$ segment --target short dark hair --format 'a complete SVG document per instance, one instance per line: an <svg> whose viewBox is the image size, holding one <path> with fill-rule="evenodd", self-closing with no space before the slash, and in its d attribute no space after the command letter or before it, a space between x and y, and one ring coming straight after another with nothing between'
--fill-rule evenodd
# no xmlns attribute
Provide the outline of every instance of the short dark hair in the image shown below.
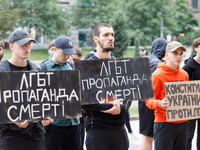
<svg viewBox="0 0 200 150"><path fill-rule="evenodd" d="M101 28L105 27L112 28L112 26L108 24L104 23L102 23L97 25L96 25L93 30L93 36L95 36L99 37L100 31Z"/></svg>
<svg viewBox="0 0 200 150"><path fill-rule="evenodd" d="M196 53L195 48L198 47L200 44L200 38L196 38L193 42L193 49Z"/></svg>
<svg viewBox="0 0 200 150"><path fill-rule="evenodd" d="M5 46L4 42L2 41L0 41L0 47L4 48Z"/></svg>
<svg viewBox="0 0 200 150"><path fill-rule="evenodd" d="M77 54L75 55L78 55L80 58L82 56L82 52L81 48L80 48L76 46L74 46L74 48Z"/></svg>
<svg viewBox="0 0 200 150"><path fill-rule="evenodd" d="M55 40L54 40L48 45L48 49L50 49L53 45L54 47L54 44Z"/></svg>

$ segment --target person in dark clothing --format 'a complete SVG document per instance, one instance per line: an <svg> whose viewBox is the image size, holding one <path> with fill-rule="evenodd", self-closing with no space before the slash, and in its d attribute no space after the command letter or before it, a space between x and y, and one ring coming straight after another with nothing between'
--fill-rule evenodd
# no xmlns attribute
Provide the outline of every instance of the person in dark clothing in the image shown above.
<svg viewBox="0 0 200 150"><path fill-rule="evenodd" d="M86 61L88 59L95 54L97 50L95 49L94 49L88 53L85 58ZM115 57L115 56L111 51L111 56Z"/></svg>
<svg viewBox="0 0 200 150"><path fill-rule="evenodd" d="M130 122L130 115L128 110L127 113L125 115L125 124L129 134L132 135L133 135L133 134Z"/></svg>
<svg viewBox="0 0 200 150"><path fill-rule="evenodd" d="M132 129L130 123L130 118L129 111L127 111L127 113L125 115L125 124L129 133L131 134L129 135L133 135ZM97 50L95 49L94 49L88 53L85 58L86 61L88 59L94 55L95 55L95 54ZM111 51L111 57L115 57L115 56Z"/></svg>
<svg viewBox="0 0 200 150"><path fill-rule="evenodd" d="M145 104L145 100L140 100L138 101L139 111L139 121L140 119L139 125L140 133L144 135L143 136L141 147L141 150L152 150L153 135L153 131L154 119L155 118L154 114L154 110L149 109ZM167 42L165 39L161 38L158 38L153 41L152 46L151 55L149 56L151 68L151 72L153 73L156 70L157 66L159 63L165 61L162 59L165 55L166 47L167 46Z"/></svg>
<svg viewBox="0 0 200 150"><path fill-rule="evenodd" d="M122 99L120 100L114 100L108 103L102 104L84 105L81 107L85 110L86 118L86 129L87 133L86 138L86 144L87 150L128 150L129 146L129 143L127 133L124 127L125 119L125 114L130 106L131 104L132 103ZM96 48L97 50L95 54L88 59L90 60L112 58L110 50L111 51L112 51L114 47L114 32L112 26L108 25L109 24L101 23L103 24L98 24L93 30L93 39L96 44Z"/></svg>
<svg viewBox="0 0 200 150"><path fill-rule="evenodd" d="M44 136L45 136L45 142L46 150L80 150L80 122L79 118L66 118L64 119L57 119L45 128L46 132ZM54 46L54 55L52 56L44 63L46 67L47 71L64 70L73 70L73 69L67 61L72 54L76 54L76 52L74 48L73 42L71 38L66 36L59 36L59 37L55 39ZM42 65L40 67L43 69Z"/></svg>
<svg viewBox="0 0 200 150"><path fill-rule="evenodd" d="M186 60L185 61L185 66L184 64L183 69L187 72L189 76L189 80L200 80L200 38L198 38L193 41L193 49L196 54L197 55L194 55L190 58ZM196 128L196 121L197 123L197 149L199 150L200 148L200 119L194 119L192 120L188 120L187 125L187 146L186 150L191 150L192 144L192 140L194 136L195 126Z"/></svg>
<svg viewBox="0 0 200 150"><path fill-rule="evenodd" d="M45 150L44 141L44 130L43 125L47 125L53 121L52 119L48 117L47 120L39 121L35 123L28 123L28 121L27 120L19 123L20 122L15 122L8 124L0 124L0 149L3 150ZM32 39L28 32L25 31L21 29L18 29L11 33L9 40L10 45L9 46L12 51L12 56L9 60L5 60L0 63L0 71L3 72L21 71L38 70L37 66L28 60L27 60L29 56L31 49L31 42L36 42L36 41Z"/></svg>

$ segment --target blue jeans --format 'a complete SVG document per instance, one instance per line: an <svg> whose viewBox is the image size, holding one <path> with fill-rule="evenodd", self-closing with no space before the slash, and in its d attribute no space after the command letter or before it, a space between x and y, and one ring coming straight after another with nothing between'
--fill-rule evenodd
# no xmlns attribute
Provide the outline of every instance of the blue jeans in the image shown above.
<svg viewBox="0 0 200 150"><path fill-rule="evenodd" d="M176 123L158 122L160 123L156 122L154 124L154 149L157 150L186 150L186 140L187 124L186 122L182 123Z"/></svg>

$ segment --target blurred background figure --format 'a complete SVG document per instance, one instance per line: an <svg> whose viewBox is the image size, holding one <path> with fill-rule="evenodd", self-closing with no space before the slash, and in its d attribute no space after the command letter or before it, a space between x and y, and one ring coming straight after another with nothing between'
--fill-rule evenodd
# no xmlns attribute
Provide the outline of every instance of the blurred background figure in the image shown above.
<svg viewBox="0 0 200 150"><path fill-rule="evenodd" d="M145 104L145 100L140 100L138 101L139 113L139 121L140 119L139 126L139 133L143 135L141 147L141 150L152 150L153 136L154 130L153 132L154 120L155 116L154 115L154 110L148 108ZM166 48L168 42L163 38L158 38L153 41L152 46L151 55L149 56L151 68L151 72L153 73L156 69L158 64L164 61L163 58L165 56Z"/></svg>
<svg viewBox="0 0 200 150"><path fill-rule="evenodd" d="M172 41L172 37L170 33L169 33L166 38L167 42L171 42Z"/></svg>
<svg viewBox="0 0 200 150"><path fill-rule="evenodd" d="M177 41L176 35L173 36L173 41Z"/></svg>
<svg viewBox="0 0 200 150"><path fill-rule="evenodd" d="M5 45L3 41L0 41L0 60L1 62L3 57L4 51L4 49Z"/></svg>
<svg viewBox="0 0 200 150"><path fill-rule="evenodd" d="M130 115L128 110L127 113L125 115L125 124L129 134L132 135L133 135L133 134L130 122Z"/></svg>
<svg viewBox="0 0 200 150"><path fill-rule="evenodd" d="M54 41L53 41L49 44L48 48L48 52L50 56L53 56L54 52Z"/></svg>
<svg viewBox="0 0 200 150"><path fill-rule="evenodd" d="M49 43L48 50L48 54L49 52L50 57L52 57L54 53L54 46L55 48L54 43L54 39L53 41ZM42 61L40 65L44 64L48 59L48 57L46 60Z"/></svg>
<svg viewBox="0 0 200 150"><path fill-rule="evenodd" d="M148 49L147 51L145 46L143 46L140 52L140 55L143 56L147 56L148 54Z"/></svg>
<svg viewBox="0 0 200 150"><path fill-rule="evenodd" d="M81 48L80 48L76 46L74 46L74 48L77 54L74 54L70 55L70 57L68 61L72 62L73 64L75 60L81 60L82 55L82 51Z"/></svg>

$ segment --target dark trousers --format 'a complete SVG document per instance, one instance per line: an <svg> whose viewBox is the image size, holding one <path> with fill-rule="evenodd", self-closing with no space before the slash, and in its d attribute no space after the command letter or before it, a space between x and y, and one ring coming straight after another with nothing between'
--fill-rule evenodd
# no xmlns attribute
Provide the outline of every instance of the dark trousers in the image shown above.
<svg viewBox="0 0 200 150"><path fill-rule="evenodd" d="M128 110L127 113L125 115L125 124L127 128L129 133L132 133L132 131L130 123L130 115Z"/></svg>
<svg viewBox="0 0 200 150"><path fill-rule="evenodd" d="M129 142L128 138L127 133L124 127L118 130L102 129L95 128L91 128L87 130L86 143L87 150L128 150L129 146Z"/></svg>
<svg viewBox="0 0 200 150"><path fill-rule="evenodd" d="M74 126L63 126L65 127L60 126L56 126L52 124L49 124L46 128L45 138L45 142L46 150L79 150L80 148L80 125Z"/></svg>
<svg viewBox="0 0 200 150"><path fill-rule="evenodd" d="M155 122L154 125L154 149L157 150L186 150L186 140L187 124L186 122L182 123L175 123L159 122L161 123Z"/></svg>
<svg viewBox="0 0 200 150"><path fill-rule="evenodd" d="M15 136L12 137L10 135L8 138L8 136L0 138L0 150L45 150L45 147L44 140L36 140L29 138L19 135Z"/></svg>
<svg viewBox="0 0 200 150"><path fill-rule="evenodd" d="M195 126L196 128L196 121L197 123L197 150L200 150L200 119L196 119L192 120L188 120L187 125L187 150L191 150L192 140L194 136Z"/></svg>

